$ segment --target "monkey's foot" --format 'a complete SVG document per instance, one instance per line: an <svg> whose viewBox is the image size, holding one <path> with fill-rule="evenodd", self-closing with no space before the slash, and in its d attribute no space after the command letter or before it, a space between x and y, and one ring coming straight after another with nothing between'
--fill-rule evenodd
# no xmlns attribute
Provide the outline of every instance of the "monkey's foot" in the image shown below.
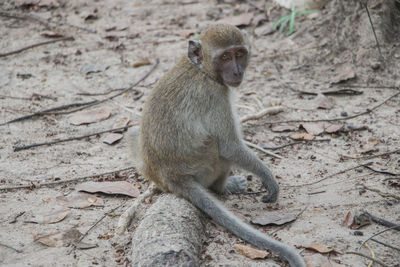
<svg viewBox="0 0 400 267"><path fill-rule="evenodd" d="M154 183L151 183L145 192L137 197L133 203L120 217L115 232L120 235L122 235L128 227L130 223L135 216L135 214L139 206L140 205L148 198L154 196L158 191Z"/></svg>
<svg viewBox="0 0 400 267"><path fill-rule="evenodd" d="M247 184L247 183L246 179L240 176L229 176L226 182L225 188L225 192L226 194L230 194L241 193L245 191Z"/></svg>

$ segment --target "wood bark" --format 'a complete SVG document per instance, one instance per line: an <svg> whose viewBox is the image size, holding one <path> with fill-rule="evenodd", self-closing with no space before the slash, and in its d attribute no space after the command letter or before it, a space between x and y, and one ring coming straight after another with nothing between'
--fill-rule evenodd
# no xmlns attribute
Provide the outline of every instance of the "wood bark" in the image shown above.
<svg viewBox="0 0 400 267"><path fill-rule="evenodd" d="M144 267L163 266L179 266L192 267L199 266L199 261L202 242L204 238L204 217L200 211L187 201L170 194L163 194L148 210L135 231L132 241L132 251L131 256L132 266Z"/></svg>

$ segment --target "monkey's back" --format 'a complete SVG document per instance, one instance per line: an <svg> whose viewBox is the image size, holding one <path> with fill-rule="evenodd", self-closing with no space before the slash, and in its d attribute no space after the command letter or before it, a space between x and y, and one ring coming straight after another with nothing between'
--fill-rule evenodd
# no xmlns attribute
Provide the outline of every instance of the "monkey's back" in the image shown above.
<svg viewBox="0 0 400 267"><path fill-rule="evenodd" d="M173 68L163 76L152 90L146 101L143 112L140 130L140 153L143 160L143 165L141 172L144 177L155 182L163 191L171 191L164 179L179 181L185 177L200 174L213 176L219 160L218 141L214 137L213 130L207 126L217 117L215 113L216 107L222 107L229 105L229 89L213 80L191 63L185 55Z"/></svg>

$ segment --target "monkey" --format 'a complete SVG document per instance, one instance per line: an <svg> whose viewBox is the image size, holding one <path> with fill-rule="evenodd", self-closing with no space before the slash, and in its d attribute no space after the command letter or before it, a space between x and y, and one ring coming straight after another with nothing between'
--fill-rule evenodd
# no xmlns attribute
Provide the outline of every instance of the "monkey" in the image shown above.
<svg viewBox="0 0 400 267"><path fill-rule="evenodd" d="M207 189L222 194L243 192L246 186L246 180L239 176L229 176L231 167L235 165L258 176L264 186L269 190L265 198L265 202L276 202L279 191L279 185L267 166L244 144L241 129L233 103L233 89L241 84L251 54L247 36L237 27L226 24L214 24L203 31L197 40L189 40L188 51L157 83L148 96L144 105L139 129L136 128L130 136L137 139L132 142L136 147L131 149L139 149L135 153L137 168L143 177L155 183L162 191L172 193L187 200L237 236L257 247L273 251L288 261L291 267L304 267L305 263L299 254L291 247L267 236L242 221L221 204Z"/></svg>

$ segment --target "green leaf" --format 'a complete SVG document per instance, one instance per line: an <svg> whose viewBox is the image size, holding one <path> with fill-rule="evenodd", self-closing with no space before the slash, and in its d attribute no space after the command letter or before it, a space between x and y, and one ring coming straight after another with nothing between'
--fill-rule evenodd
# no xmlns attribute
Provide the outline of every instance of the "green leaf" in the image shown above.
<svg viewBox="0 0 400 267"><path fill-rule="evenodd" d="M297 14L295 10L295 6L293 6L292 9L290 20L289 26L288 35L291 35L292 34L294 30L294 26L296 14Z"/></svg>
<svg viewBox="0 0 400 267"><path fill-rule="evenodd" d="M273 29L276 29L278 25L284 21L284 20L288 20L290 15L287 15L283 16L277 20L276 20L272 26Z"/></svg>
<svg viewBox="0 0 400 267"><path fill-rule="evenodd" d="M289 21L289 18L287 18L283 23L282 21L280 28L279 27L279 31L281 34L284 30L286 26Z"/></svg>

